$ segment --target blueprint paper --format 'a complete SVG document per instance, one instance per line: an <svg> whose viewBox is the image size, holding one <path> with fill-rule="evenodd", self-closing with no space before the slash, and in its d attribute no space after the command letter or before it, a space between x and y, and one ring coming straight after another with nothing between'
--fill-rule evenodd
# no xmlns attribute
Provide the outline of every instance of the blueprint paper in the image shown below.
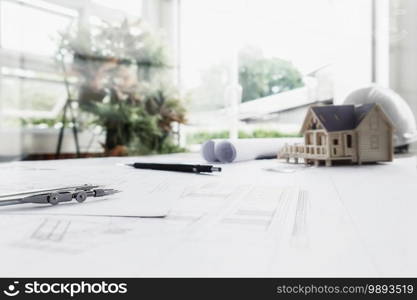
<svg viewBox="0 0 417 300"><path fill-rule="evenodd" d="M286 144L303 143L303 138L256 138L254 139L221 140L209 140L202 145L201 153L204 159L208 162L217 162L228 163L242 161L253 160L259 158L268 158L275 157L280 149Z"/></svg>
<svg viewBox="0 0 417 300"><path fill-rule="evenodd" d="M417 203L415 196L417 192L417 162L415 157L396 158L394 162L359 166L342 165L337 167L310 167L294 172L272 172L266 170L286 168L288 164L275 160L256 160L224 165L221 174L206 175L148 172L119 167L115 168L117 163L138 161L202 163L199 154L188 153L154 157L93 159L65 161L0 164L0 190L4 193L23 186L33 189L68 183L65 179L74 176L73 171L64 167L70 165L80 170L77 184L87 183L110 184L114 187L131 182L141 187L152 186L167 180L182 189L181 197L173 200L166 218L129 218L113 216L83 216L81 208L77 216L51 213L49 208L24 208L28 213L0 213L0 277L160 277L306 277L417 277L417 238L415 234ZM136 201L120 200L133 210L139 211L135 197L131 198ZM92 200L91 207L102 202ZM34 210L46 212L29 215ZM118 197L111 201L116 204ZM46 178L51 181L41 183Z"/></svg>
<svg viewBox="0 0 417 300"><path fill-rule="evenodd" d="M72 202L59 204L55 206L35 204L26 204L0 207L0 214L9 213L46 214L87 215L112 216L159 217L166 216L171 207L171 202L180 197L185 187L193 181L186 176L191 174L181 174L169 172L161 172L150 170L140 170L130 167L117 165L114 159L95 159L91 160L76 160L48 162L30 162L3 164L0 170L0 195L25 191L88 184L100 185L104 187L118 189L120 193L104 197L89 198L83 203Z"/></svg>
<svg viewBox="0 0 417 300"><path fill-rule="evenodd" d="M5 215L0 218L0 248L4 257L20 257L15 260L0 260L2 264L0 275L19 276L97 276L101 275L124 276L161 276L195 274L205 275L208 267L223 275L232 271L227 269L233 264L233 274L240 270L245 274L263 274L267 272L275 242L280 235L278 228L287 228L279 224L283 214L289 213L297 190L269 186L257 187L250 185L228 185L212 182L188 188L181 200L174 204L172 209L166 218L127 218L113 217L93 218L89 216L47 215ZM226 267L220 258L213 261L206 255L211 253L219 255L221 251L230 258ZM247 260L251 264L243 266L242 262ZM187 255L189 263L183 262ZM283 193L287 193L287 197L282 197ZM230 236L234 237L230 244Z"/></svg>

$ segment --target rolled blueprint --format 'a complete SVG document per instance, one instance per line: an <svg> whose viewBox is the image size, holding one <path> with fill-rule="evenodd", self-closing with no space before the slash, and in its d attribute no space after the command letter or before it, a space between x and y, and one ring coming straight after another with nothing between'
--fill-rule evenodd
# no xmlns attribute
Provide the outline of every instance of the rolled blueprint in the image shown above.
<svg viewBox="0 0 417 300"><path fill-rule="evenodd" d="M303 143L303 138L254 138L252 139L222 140L209 140L203 144L201 152L204 159L209 162L218 162L227 163L250 160L261 158L270 158L275 157L280 149L286 144Z"/></svg>
<svg viewBox="0 0 417 300"><path fill-rule="evenodd" d="M202 157L208 162L217 162L220 161L216 158L215 153L215 144L224 140L209 140L202 144L201 153Z"/></svg>

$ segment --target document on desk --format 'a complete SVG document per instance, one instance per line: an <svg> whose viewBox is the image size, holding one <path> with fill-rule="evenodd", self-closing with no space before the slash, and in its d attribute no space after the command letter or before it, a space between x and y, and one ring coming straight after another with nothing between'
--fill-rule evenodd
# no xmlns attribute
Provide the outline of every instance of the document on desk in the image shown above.
<svg viewBox="0 0 417 300"><path fill-rule="evenodd" d="M263 171L258 161L239 166L230 166L223 176L187 174L134 169L117 165L119 159L99 160L40 162L4 164L0 172L1 179L0 188L4 193L85 183L96 183L119 189L124 192L100 201L93 199L80 204L76 202L54 206L34 205L20 205L0 210L0 247L4 257L19 257L19 259L0 259L1 268L0 275L51 276L126 276L152 275L160 276L196 274L205 275L211 269L219 275L237 274L240 269L245 268L245 274L266 274L279 242L290 232L292 217L298 191L294 188L277 183L274 177ZM166 214L166 218L123 218L119 216L156 216ZM262 174L267 178L260 183L254 182L253 178ZM226 264L222 263L222 255L231 261ZM241 245L246 250L238 252ZM248 261L249 265L245 266L242 261ZM248 259L254 256L259 258L255 260ZM91 216L107 216L97 218ZM246 172L241 172L243 166Z"/></svg>
<svg viewBox="0 0 417 300"><path fill-rule="evenodd" d="M396 160L389 164L354 166L295 168L290 172L276 172L290 166L281 162L269 160L248 161L225 165L221 175L201 175L139 170L117 166L122 161L131 162L131 159L117 158L69 161L16 163L0 165L0 190L4 193L25 189L47 188L72 184L96 183L128 191L129 197L117 198L120 194L102 201L88 200L82 204L63 204L56 207L22 205L7 212L0 208L0 277L37 276L51 277L58 276L163 276L275 276L348 276L417 276L417 239L414 233L417 223L416 213L417 176L416 161L414 157ZM116 216L151 214L160 214L168 210L166 218L128 218ZM198 162L189 153L185 162ZM165 201L169 193L169 205ZM161 158L157 161L171 162ZM96 215L110 217L90 217Z"/></svg>
<svg viewBox="0 0 417 300"><path fill-rule="evenodd" d="M135 169L117 163L117 159L96 159L92 160L80 160L44 162L24 162L4 164L0 170L0 190L2 194L32 190L87 184L96 184L122 191L117 194L100 198L88 198L84 203L72 202L59 204L54 206L42 204L23 204L11 206L0 207L0 214L18 214L100 216L155 217L164 217L172 212L189 213L200 215L205 214L204 220L212 213L216 213L239 199L243 193L256 190L266 198L276 198L280 190L273 187L276 183L271 184L273 190L269 191L268 187L260 186L254 183L252 177L253 172L259 172L258 168L248 167L246 174L235 174L232 168L226 174L206 175L198 175L185 173ZM238 221L233 218L224 222ZM235 180L238 175L240 184ZM242 211L248 210L242 207Z"/></svg>
<svg viewBox="0 0 417 300"><path fill-rule="evenodd" d="M292 218L293 197L297 195L297 191L291 188L263 187L209 183L197 186L189 187L172 209L166 218L126 218L116 217L94 218L83 216L53 215L29 215L23 216L8 215L0 217L0 247L4 257L20 257L15 260L0 260L1 266L0 275L16 276L24 274L28 276L104 276L153 276L210 275L210 269L216 275L249 275L266 274L279 244L286 236L292 224L286 220ZM222 258L227 258L228 262L224 263ZM219 193L213 193L214 187ZM28 259L36 255L37 259Z"/></svg>
<svg viewBox="0 0 417 300"><path fill-rule="evenodd" d="M98 198L89 198L83 203L74 202L62 203L58 205L22 204L18 205L1 207L0 213L37 214L97 215L108 216L128 216L161 217L166 216L171 206L171 202L180 197L184 188L184 181L180 174L147 170L138 170L118 165L112 160L100 160L82 161L28 162L4 164L0 170L0 186L1 194L5 194L32 190L63 187L74 185L93 184L116 189L121 192L114 195Z"/></svg>

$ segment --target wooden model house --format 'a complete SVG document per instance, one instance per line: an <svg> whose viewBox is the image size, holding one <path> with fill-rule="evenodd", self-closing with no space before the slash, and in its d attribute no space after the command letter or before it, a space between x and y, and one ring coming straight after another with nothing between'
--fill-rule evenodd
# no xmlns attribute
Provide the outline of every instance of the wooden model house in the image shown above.
<svg viewBox="0 0 417 300"><path fill-rule="evenodd" d="M297 163L300 158L303 158L305 163L313 163L318 166L322 162L329 166L335 161L342 160L354 163L389 161L393 161L393 135L394 127L391 121L378 104L365 104L359 106L347 105L312 106L308 111L302 126L301 132L304 136L304 145L297 144L293 145L287 145L278 153L278 158L285 158L288 163L291 157Z"/></svg>

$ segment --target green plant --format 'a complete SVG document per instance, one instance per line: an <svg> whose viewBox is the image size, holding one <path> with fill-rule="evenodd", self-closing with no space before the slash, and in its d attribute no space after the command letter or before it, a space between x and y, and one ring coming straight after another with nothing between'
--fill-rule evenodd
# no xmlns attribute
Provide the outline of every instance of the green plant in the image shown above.
<svg viewBox="0 0 417 300"><path fill-rule="evenodd" d="M283 133L278 131L272 130L256 129L250 132L240 130L238 134L239 138L270 138L291 137L298 137L301 135L294 133ZM200 144L208 140L213 139L225 139L229 138L229 132L225 130L221 131L212 132L202 131L187 135L187 144Z"/></svg>
<svg viewBox="0 0 417 300"><path fill-rule="evenodd" d="M166 83L165 75L169 65L164 45L142 22L130 23L125 21L121 24L104 23L94 26L90 25L82 28L73 28L63 35L58 52L61 57L71 53L73 57L72 69L76 70L79 78L78 95L80 108L94 116L93 122L101 126L106 130L105 151L110 155L131 154L140 154L157 153L180 150L172 144L171 134L173 122L185 123L185 110L175 90Z"/></svg>
<svg viewBox="0 0 417 300"><path fill-rule="evenodd" d="M53 127L60 122L60 118L51 119L37 118L22 118L20 119L22 127L26 127L41 126L47 128L53 128Z"/></svg>

